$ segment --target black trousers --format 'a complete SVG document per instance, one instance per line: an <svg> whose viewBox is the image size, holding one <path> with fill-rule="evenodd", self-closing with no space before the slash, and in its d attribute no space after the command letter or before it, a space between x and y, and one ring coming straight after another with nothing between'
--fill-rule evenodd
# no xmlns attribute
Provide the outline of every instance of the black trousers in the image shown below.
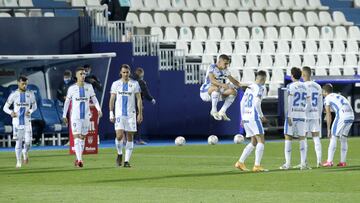
<svg viewBox="0 0 360 203"><path fill-rule="evenodd" d="M125 21L130 8L131 7L121 7L120 5L119 20L121 21Z"/></svg>

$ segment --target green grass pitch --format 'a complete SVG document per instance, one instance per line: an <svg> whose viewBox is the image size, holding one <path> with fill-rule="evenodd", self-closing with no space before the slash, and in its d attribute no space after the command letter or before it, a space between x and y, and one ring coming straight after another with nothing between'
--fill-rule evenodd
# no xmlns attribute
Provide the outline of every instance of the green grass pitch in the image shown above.
<svg viewBox="0 0 360 203"><path fill-rule="evenodd" d="M241 172L233 167L235 162L239 157L245 145L226 144L213 146L199 145L135 148L131 162L133 168L115 168L115 149L100 149L99 155L85 155L85 168L79 169L73 166L74 156L68 155L68 151L31 151L31 163L18 170L15 167L14 152L0 152L0 202L220 202L224 203L233 202L360 202L360 138L350 138L349 143L348 161L349 166L345 168L322 168L303 171L297 170L281 171L277 169L283 162L283 142L272 142L266 144L262 165L271 170L264 173ZM297 141L293 143L293 165L299 164L299 145ZM308 159L311 166L315 165L315 156L312 140L309 139L309 152ZM323 161L327 156L328 140L323 138ZM254 160L254 152L246 161L248 168L252 167ZM340 147L339 142L334 162L337 163L339 159Z"/></svg>

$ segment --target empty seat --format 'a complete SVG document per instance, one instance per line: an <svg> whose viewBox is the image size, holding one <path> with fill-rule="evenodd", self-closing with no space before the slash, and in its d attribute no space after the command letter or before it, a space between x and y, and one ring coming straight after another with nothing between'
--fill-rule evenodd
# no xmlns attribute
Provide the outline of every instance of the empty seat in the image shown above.
<svg viewBox="0 0 360 203"><path fill-rule="evenodd" d="M327 54L319 54L317 57L317 61L316 66L319 67L323 67L328 68L330 63L329 58ZM305 60L305 55L304 57L304 62Z"/></svg>
<svg viewBox="0 0 360 203"><path fill-rule="evenodd" d="M274 63L275 64L273 64L275 68L280 69L280 68L283 69L287 67L287 60L285 55L281 54L276 54L275 56Z"/></svg>
<svg viewBox="0 0 360 203"><path fill-rule="evenodd" d="M239 54L245 54L247 53L247 49L246 45L244 41L235 41L234 46L234 53Z"/></svg>
<svg viewBox="0 0 360 203"><path fill-rule="evenodd" d="M15 12L14 15L16 17L28 17L24 14L26 13L19 12ZM45 18L45 15L44 16Z"/></svg>
<svg viewBox="0 0 360 203"><path fill-rule="evenodd" d="M267 68L271 68L273 65L273 61L271 55L265 54L266 55L261 55L260 60L259 68L260 67Z"/></svg>
<svg viewBox="0 0 360 203"><path fill-rule="evenodd" d="M172 4L172 8L176 10L182 10L186 7L185 4L185 0L172 0L171 3ZM161 1L164 1L164 5L165 3L166 5L168 1L169 2L170 2L169 0L163 0ZM160 0L158 0L159 5L160 7ZM166 1L167 1L167 2L165 2Z"/></svg>
<svg viewBox="0 0 360 203"><path fill-rule="evenodd" d="M258 40L263 40L264 38L264 33L262 28L260 27L253 27L251 30L251 39Z"/></svg>
<svg viewBox="0 0 360 203"><path fill-rule="evenodd" d="M242 9L249 10L254 8L255 6L253 0L241 0Z"/></svg>
<svg viewBox="0 0 360 203"><path fill-rule="evenodd" d="M274 27L266 27L265 30L265 39L272 40L277 40L278 38L278 33L276 28Z"/></svg>
<svg viewBox="0 0 360 203"><path fill-rule="evenodd" d="M221 13L213 12L213 14L212 12L210 16L211 20L212 26L224 26L225 24L225 22L222 14Z"/></svg>
<svg viewBox="0 0 360 203"><path fill-rule="evenodd" d="M71 0L71 6L74 7L86 7L85 1L83 0Z"/></svg>
<svg viewBox="0 0 360 203"><path fill-rule="evenodd" d="M343 26L337 26L335 29L335 39L337 39L346 40L347 38L347 32L345 27Z"/></svg>
<svg viewBox="0 0 360 203"><path fill-rule="evenodd" d="M160 27L152 27L150 31L151 35L158 35L159 39L158 37L159 41L163 41L163 33Z"/></svg>
<svg viewBox="0 0 360 203"><path fill-rule="evenodd" d="M126 16L126 21L128 21L132 22L135 27L137 27L141 26L140 22L137 15L134 13L128 13L127 18Z"/></svg>
<svg viewBox="0 0 360 203"><path fill-rule="evenodd" d="M283 26L287 26L291 25L292 27L293 23L290 15L288 12L280 12L279 15L279 25Z"/></svg>
<svg viewBox="0 0 360 203"><path fill-rule="evenodd" d="M262 53L271 54L275 53L275 47L274 42L269 40L265 40L263 43L263 46Z"/></svg>
<svg viewBox="0 0 360 203"><path fill-rule="evenodd" d="M205 41L207 38L207 34L205 28L201 27L196 27L194 31L194 40L196 40Z"/></svg>
<svg viewBox="0 0 360 203"><path fill-rule="evenodd" d="M239 21L235 13L226 12L225 15L225 22L226 24L224 25L229 26L239 26Z"/></svg>
<svg viewBox="0 0 360 203"><path fill-rule="evenodd" d="M241 5L239 0L227 0L228 4L228 7L224 9L227 10L238 10L242 9Z"/></svg>
<svg viewBox="0 0 360 203"><path fill-rule="evenodd" d="M278 96L278 90L281 86L280 82L270 82L269 86L269 90L267 94L267 97L272 97L277 98ZM281 83L283 83L282 81Z"/></svg>
<svg viewBox="0 0 360 203"><path fill-rule="evenodd" d="M331 39L335 38L333 36L333 32L332 28L328 26L325 26L321 28L321 39Z"/></svg>
<svg viewBox="0 0 360 203"><path fill-rule="evenodd" d="M320 13L319 11L319 25L331 25L333 24L331 16L329 13L330 12L325 11L321 11Z"/></svg>
<svg viewBox="0 0 360 203"><path fill-rule="evenodd" d="M350 26L348 32L348 38L351 39L360 40L360 34L359 27L357 26Z"/></svg>
<svg viewBox="0 0 360 203"><path fill-rule="evenodd" d="M307 39L318 40L320 39L320 33L318 28L314 26L310 26L312 27L308 27L307 35Z"/></svg>
<svg viewBox="0 0 360 203"><path fill-rule="evenodd" d="M304 28L305 27L303 27L297 26L299 27L295 27L294 30L294 34L293 39L300 40L305 40L306 38L306 32Z"/></svg>
<svg viewBox="0 0 360 203"><path fill-rule="evenodd" d="M173 27L167 27L165 30L164 41L169 41L174 42L178 40L178 35L177 30Z"/></svg>
<svg viewBox="0 0 360 203"><path fill-rule="evenodd" d="M358 63L356 55L351 53L347 53L345 56L345 60L344 65L347 67L356 67Z"/></svg>
<svg viewBox="0 0 360 203"><path fill-rule="evenodd" d="M238 12L238 18L239 26L250 26L252 25L252 21L251 23L249 12L245 11L242 11Z"/></svg>
<svg viewBox="0 0 360 203"><path fill-rule="evenodd" d="M205 10L212 10L214 8L212 0L199 0L200 9L201 8Z"/></svg>
<svg viewBox="0 0 360 203"><path fill-rule="evenodd" d="M278 41L277 45L277 49L276 52L279 53L283 53L281 54L287 53L291 52L290 51L289 45L287 41L283 40L279 40L281 41Z"/></svg>
<svg viewBox="0 0 360 203"><path fill-rule="evenodd" d="M182 14L183 20L184 25L189 26L194 26L198 25L197 21L193 13L187 12L186 12Z"/></svg>
<svg viewBox="0 0 360 203"><path fill-rule="evenodd" d="M278 26L279 24L279 20L277 14L274 12L266 12L265 16L266 20L266 24L269 26Z"/></svg>
<svg viewBox="0 0 360 203"><path fill-rule="evenodd" d="M344 67L343 71L343 75L351 75L349 76L354 75L355 75L355 68L351 67Z"/></svg>
<svg viewBox="0 0 360 203"><path fill-rule="evenodd" d="M265 20L265 19L264 15L260 12L253 12L252 15L252 24L256 26L266 26L267 24Z"/></svg>
<svg viewBox="0 0 360 203"><path fill-rule="evenodd" d="M299 11L293 13L293 25L298 26L302 25L303 26L307 26L308 24L304 14L301 12L297 12Z"/></svg>
<svg viewBox="0 0 360 203"><path fill-rule="evenodd" d="M189 54L194 55L202 55L203 53L203 47L201 41L191 41L191 48Z"/></svg>
<svg viewBox="0 0 360 203"><path fill-rule="evenodd" d="M11 17L11 15L7 13L4 13L0 12L0 17Z"/></svg>
<svg viewBox="0 0 360 203"><path fill-rule="evenodd" d="M230 41L222 41L221 40L220 45L219 53L224 54L225 54L229 55L233 53L232 46Z"/></svg>
<svg viewBox="0 0 360 203"><path fill-rule="evenodd" d="M320 25L320 21L317 13L313 11L310 11L306 12L306 18L308 25Z"/></svg>
<svg viewBox="0 0 360 203"><path fill-rule="evenodd" d="M305 48L304 52L309 53L316 53L318 50L317 45L315 40L307 40L305 43Z"/></svg>
<svg viewBox="0 0 360 203"><path fill-rule="evenodd" d="M340 76L341 74L340 68L338 67L330 67L329 70L329 75L336 76Z"/></svg>
<svg viewBox="0 0 360 203"><path fill-rule="evenodd" d="M249 48L248 53L255 54L260 54L261 52L261 47L259 41L255 41L251 40L253 41L249 41Z"/></svg>
<svg viewBox="0 0 360 203"><path fill-rule="evenodd" d="M328 6L324 6L322 5L320 0L308 0L308 3L309 7L307 8L311 9L326 10L330 9L329 8Z"/></svg>
<svg viewBox="0 0 360 203"><path fill-rule="evenodd" d="M318 67L316 68L315 69L315 75L320 76L327 76L327 72L325 67Z"/></svg>
<svg viewBox="0 0 360 203"><path fill-rule="evenodd" d="M255 77L254 70L250 69L248 69L244 68L243 71L242 79L241 82L246 83L251 83L255 81Z"/></svg>
<svg viewBox="0 0 360 203"><path fill-rule="evenodd" d="M358 42L354 40L349 40L345 43L347 44L346 52L354 52L358 53L359 49Z"/></svg>
<svg viewBox="0 0 360 203"><path fill-rule="evenodd" d="M189 48L187 43L188 42L179 40L177 41L176 42L176 49L180 49L184 50L185 54L187 55L189 51Z"/></svg>
<svg viewBox="0 0 360 203"><path fill-rule="evenodd" d="M188 27L181 27L179 31L179 40L187 41L191 41L192 39L192 32L190 28Z"/></svg>
<svg viewBox="0 0 360 203"><path fill-rule="evenodd" d="M201 13L197 13L196 16L197 21L199 26L211 26L211 22L209 17L207 13L199 12Z"/></svg>
<svg viewBox="0 0 360 203"><path fill-rule="evenodd" d="M209 30L209 40L220 41L222 37L221 34L220 29L217 27L210 27Z"/></svg>
<svg viewBox="0 0 360 203"><path fill-rule="evenodd" d="M303 57L303 61L302 66L307 66L311 67L315 66L316 62L315 61L314 55L312 54L304 54Z"/></svg>
<svg viewBox="0 0 360 203"><path fill-rule="evenodd" d="M171 5L171 1L167 0L158 0L158 7L155 9L161 11L166 11L173 10L171 11L177 10L181 10L178 7L178 5L182 2L184 1L176 1L172 0L173 5Z"/></svg>
<svg viewBox="0 0 360 203"><path fill-rule="evenodd" d="M272 73L271 82L274 83L284 83L284 71L280 68L276 67L272 69ZM268 86L270 87L273 85ZM276 93L277 95L277 90Z"/></svg>
<svg viewBox="0 0 360 203"><path fill-rule="evenodd" d="M239 68L244 66L243 56L238 54L235 54L231 56L231 67L238 68Z"/></svg>
<svg viewBox="0 0 360 203"><path fill-rule="evenodd" d="M168 14L169 24L171 24L173 26L182 26L183 24L182 20L179 14L174 12L172 12ZM193 25L189 25L187 26L191 26Z"/></svg>
<svg viewBox="0 0 360 203"><path fill-rule="evenodd" d="M20 7L34 7L33 1L31 0L18 0L18 3ZM87 0L87 5L90 6L98 6L100 5L99 1L96 1ZM97 2L97 4L95 3Z"/></svg>
<svg viewBox="0 0 360 203"><path fill-rule="evenodd" d="M294 9L296 10L300 10L307 9L308 7L307 1L305 0L295 0L295 5Z"/></svg>
<svg viewBox="0 0 360 203"><path fill-rule="evenodd" d="M199 4L199 1L197 0L186 0L186 7L183 9L187 11L201 10L201 8Z"/></svg>
<svg viewBox="0 0 360 203"><path fill-rule="evenodd" d="M301 61L300 55L296 54L292 54L290 55L289 56L289 60L288 67L301 67L302 64Z"/></svg>
<svg viewBox="0 0 360 203"><path fill-rule="evenodd" d="M330 66L332 67L336 67L338 68L343 67L344 63L344 62L343 58L341 54L332 54L331 57L331 61Z"/></svg>
<svg viewBox="0 0 360 203"><path fill-rule="evenodd" d="M291 40L292 38L292 32L290 28L291 27L281 27L280 29L280 33L279 38L285 40Z"/></svg>
<svg viewBox="0 0 360 203"><path fill-rule="evenodd" d="M168 24L167 18L166 17L164 13L155 13L154 16L154 20L156 25L159 26L167 26Z"/></svg>
<svg viewBox="0 0 360 203"><path fill-rule="evenodd" d="M223 40L229 40L234 41L236 37L235 30L231 27L225 27L223 30Z"/></svg>
<svg viewBox="0 0 360 203"><path fill-rule="evenodd" d="M202 58L202 63L205 64L213 64L214 63L214 59L213 55L203 55Z"/></svg>
<svg viewBox="0 0 360 203"><path fill-rule="evenodd" d="M281 8L282 7L281 2L280 0L268 0L268 7L266 7L270 10L277 10Z"/></svg>
<svg viewBox="0 0 360 203"><path fill-rule="evenodd" d="M257 55L251 54L247 54L246 56L245 67L256 68L258 68L258 59Z"/></svg>
<svg viewBox="0 0 360 203"><path fill-rule="evenodd" d="M291 52L294 53L303 53L304 47L303 49L303 44L301 40L294 40L292 41L291 42Z"/></svg>
<svg viewBox="0 0 360 203"><path fill-rule="evenodd" d="M141 12L139 16L140 22L142 27L150 27L155 25L153 19L152 15L151 14L142 12L142 14Z"/></svg>
<svg viewBox="0 0 360 203"><path fill-rule="evenodd" d="M136 11L140 10L144 8L143 1L141 0L131 0L131 4L130 11Z"/></svg>
<svg viewBox="0 0 360 203"><path fill-rule="evenodd" d="M158 8L157 0L145 0L144 2L143 0L144 6L141 10L147 11L154 10Z"/></svg>
<svg viewBox="0 0 360 203"><path fill-rule="evenodd" d="M355 24L354 23L347 21L344 15L341 11L334 11L333 14L333 19L334 25L343 25L347 26Z"/></svg>
<svg viewBox="0 0 360 203"><path fill-rule="evenodd" d="M242 80L241 79L240 70L239 68L233 68L231 67L228 69L232 77L236 79L238 81Z"/></svg>
<svg viewBox="0 0 360 203"><path fill-rule="evenodd" d="M317 51L324 53L330 53L331 51L331 46L330 41L326 40L320 40L319 45L319 50Z"/></svg>
<svg viewBox="0 0 360 203"><path fill-rule="evenodd" d="M254 5L253 10L263 10L267 8L267 2L263 0L254 0L255 7ZM248 2L250 2L249 0Z"/></svg>
<svg viewBox="0 0 360 203"><path fill-rule="evenodd" d="M221 0L215 0L213 1L214 5L213 10L227 10L225 9L229 7L228 6L226 2L227 1Z"/></svg>
<svg viewBox="0 0 360 203"><path fill-rule="evenodd" d="M238 35L236 36L238 36L237 39L242 40L248 40L250 39L250 35L249 30L245 27L239 27L237 30Z"/></svg>
<svg viewBox="0 0 360 203"><path fill-rule="evenodd" d="M206 41L205 43L205 47L204 54L209 54L216 55L218 52L218 50L216 42L212 41Z"/></svg>
<svg viewBox="0 0 360 203"><path fill-rule="evenodd" d="M343 41L341 40L334 40L333 43L333 47L332 52L345 52L345 45Z"/></svg>
<svg viewBox="0 0 360 203"><path fill-rule="evenodd" d="M295 5L294 6L294 1L292 0L281 0L282 4L281 10L282 8L282 10L286 10L293 9Z"/></svg>

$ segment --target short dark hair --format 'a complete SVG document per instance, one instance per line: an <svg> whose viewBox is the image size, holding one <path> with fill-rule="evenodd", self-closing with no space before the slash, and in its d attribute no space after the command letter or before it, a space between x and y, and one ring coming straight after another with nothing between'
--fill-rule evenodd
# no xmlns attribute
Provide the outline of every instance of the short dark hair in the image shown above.
<svg viewBox="0 0 360 203"><path fill-rule="evenodd" d="M19 76L17 81L20 82L20 81L25 82L29 79L24 75L21 75Z"/></svg>
<svg viewBox="0 0 360 203"><path fill-rule="evenodd" d="M291 70L291 75L297 80L299 80L301 77L302 73L300 69L301 68L295 67L294 66Z"/></svg>
<svg viewBox="0 0 360 203"><path fill-rule="evenodd" d="M73 73L69 70L65 70L64 72L64 76L71 76L72 74Z"/></svg>
<svg viewBox="0 0 360 203"><path fill-rule="evenodd" d="M85 70L86 68L90 68L92 67L88 64L85 64L84 66Z"/></svg>
<svg viewBox="0 0 360 203"><path fill-rule="evenodd" d="M122 64L120 68L120 70L123 68L128 69L130 72L131 69L129 65L127 64Z"/></svg>
<svg viewBox="0 0 360 203"><path fill-rule="evenodd" d="M332 84L328 83L324 85L323 85L322 89L326 92L328 93L332 93L333 92L333 88Z"/></svg>
<svg viewBox="0 0 360 203"><path fill-rule="evenodd" d="M81 66L79 67L77 67L75 72L77 73L79 71L85 71L85 68Z"/></svg>
<svg viewBox="0 0 360 203"><path fill-rule="evenodd" d="M311 72L312 72L310 67L308 66L304 66L302 69L303 72L305 72L310 76L311 76Z"/></svg>
<svg viewBox="0 0 360 203"><path fill-rule="evenodd" d="M256 76L267 77L267 75L266 71L262 70L259 70L256 74Z"/></svg>
<svg viewBox="0 0 360 203"><path fill-rule="evenodd" d="M136 68L135 72L138 73L143 73L144 72L143 68L139 67L137 68Z"/></svg>
<svg viewBox="0 0 360 203"><path fill-rule="evenodd" d="M221 59L230 61L230 59L228 55L222 54L219 56L219 59Z"/></svg>

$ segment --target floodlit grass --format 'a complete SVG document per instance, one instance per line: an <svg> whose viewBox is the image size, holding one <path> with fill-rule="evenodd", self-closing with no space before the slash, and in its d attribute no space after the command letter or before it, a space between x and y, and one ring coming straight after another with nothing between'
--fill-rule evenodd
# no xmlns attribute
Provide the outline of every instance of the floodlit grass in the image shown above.
<svg viewBox="0 0 360 203"><path fill-rule="evenodd" d="M74 156L68 155L68 151L31 151L31 163L20 169L15 169L15 152L0 152L0 202L224 202L360 202L360 139L354 138L349 139L348 168L322 168L303 171L297 170L281 171L277 169L283 162L283 142L266 143L262 165L271 170L265 173L240 172L232 166L239 157L245 145L226 144L213 146L199 145L135 148L131 163L133 168L115 168L115 149L100 149L99 155L85 155L85 168L79 169L73 166ZM313 147L313 142L309 139L309 154L308 159L311 166L315 165L315 155ZM293 165L299 164L299 145L297 141L293 145ZM323 161L327 156L328 140L323 139ZM251 168L254 161L254 151L247 161L247 166ZM339 160L340 149L339 142L334 162Z"/></svg>

